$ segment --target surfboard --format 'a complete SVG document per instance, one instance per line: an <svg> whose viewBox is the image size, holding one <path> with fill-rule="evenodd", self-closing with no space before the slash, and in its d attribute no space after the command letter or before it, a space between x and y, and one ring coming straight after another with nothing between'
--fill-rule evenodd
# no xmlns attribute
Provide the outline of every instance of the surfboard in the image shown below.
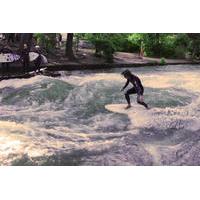
<svg viewBox="0 0 200 200"><path fill-rule="evenodd" d="M16 54L8 53L4 54L0 54L0 63L8 63L16 61L20 59L20 56Z"/></svg>
<svg viewBox="0 0 200 200"><path fill-rule="evenodd" d="M39 55L38 53L34 52L29 52L29 61L31 62L37 59Z"/></svg>
<svg viewBox="0 0 200 200"><path fill-rule="evenodd" d="M128 104L107 104L109 105L105 105L105 108L109 111L118 113L122 113L126 114L135 112L140 111L146 111L146 109L140 105L134 105L128 109L125 109L127 105Z"/></svg>
<svg viewBox="0 0 200 200"><path fill-rule="evenodd" d="M41 55L42 59L42 63L44 64L48 63L48 62L47 58L43 55Z"/></svg>
<svg viewBox="0 0 200 200"><path fill-rule="evenodd" d="M109 105L105 105L105 109L106 109L111 112L117 113L124 114L128 116L131 122L131 126L134 127L142 127L147 126L150 122L152 117L151 116L151 112L150 112L145 108L143 106L135 104L133 104L131 108L127 109L125 109L127 105L128 104L107 104Z"/></svg>
<svg viewBox="0 0 200 200"><path fill-rule="evenodd" d="M0 63L7 63L16 61L20 59L20 55L16 54L8 53L4 54L0 54ZM38 53L34 52L29 52L29 56L30 62L31 62L37 59L39 55ZM48 63L48 62L47 58L43 55L41 55L42 57L42 61L44 64Z"/></svg>

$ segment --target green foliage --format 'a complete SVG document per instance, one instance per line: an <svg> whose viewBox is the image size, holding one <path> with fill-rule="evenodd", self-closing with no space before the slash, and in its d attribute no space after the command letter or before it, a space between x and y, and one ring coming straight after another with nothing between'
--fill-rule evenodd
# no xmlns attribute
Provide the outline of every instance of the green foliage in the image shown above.
<svg viewBox="0 0 200 200"><path fill-rule="evenodd" d="M97 40L93 40L93 44L94 44L96 49L96 53L97 57L99 54L100 56L102 52L103 54L103 55L105 58L107 62L113 62L113 54L115 50L114 45L115 44L111 43L113 42L107 39L95 39Z"/></svg>
<svg viewBox="0 0 200 200"><path fill-rule="evenodd" d="M176 39L174 43L174 57L177 58L185 58L187 51L188 53L188 48L190 41L189 36L188 38L187 34L181 33L183 34L178 34L176 35Z"/></svg>
<svg viewBox="0 0 200 200"><path fill-rule="evenodd" d="M92 34L80 34L79 37L80 38L90 41L95 47L95 52L96 56L104 56L107 61L108 62L112 62L113 58L113 55L115 51L128 52L139 52L140 50L141 43L142 39L142 35L140 34L125 34L119 33L115 34L111 33L110 34L106 33L96 33Z"/></svg>
<svg viewBox="0 0 200 200"><path fill-rule="evenodd" d="M152 34L147 33L142 35L142 38L144 45L145 52L147 56L160 56L161 44L159 34L154 33Z"/></svg>
<svg viewBox="0 0 200 200"><path fill-rule="evenodd" d="M162 57L160 61L160 65L165 65L166 63L165 58Z"/></svg>
<svg viewBox="0 0 200 200"><path fill-rule="evenodd" d="M176 35L174 34L166 34L162 36L161 37L161 45L160 56L169 57L175 57L175 52L176 46L175 48Z"/></svg>
<svg viewBox="0 0 200 200"><path fill-rule="evenodd" d="M179 46L185 47L186 48L189 44L190 40L187 34L183 33L179 34L178 35L177 33L176 38L174 45Z"/></svg>
<svg viewBox="0 0 200 200"><path fill-rule="evenodd" d="M111 38L111 34L92 34L87 36L90 41L95 47L95 55L98 56L104 56L107 62L113 62L113 55L115 51L115 45L112 39Z"/></svg>
<svg viewBox="0 0 200 200"><path fill-rule="evenodd" d="M188 49L188 50L191 54L193 59L199 59L200 55L200 34L196 33L189 33L191 34L187 34L190 40L189 42Z"/></svg>
<svg viewBox="0 0 200 200"><path fill-rule="evenodd" d="M189 39L187 35L188 34L175 34L155 33L149 33L151 34L146 33L148 34L143 34L143 39L145 52L147 56L154 57L158 57L177 58L185 58L185 53L188 51Z"/></svg>
<svg viewBox="0 0 200 200"><path fill-rule="evenodd" d="M174 43L176 39L176 36L173 34L169 34L151 33L145 33L147 34L143 34L143 40L145 52L147 56L154 57L160 57L164 56L167 57L172 57L170 56L174 55Z"/></svg>
<svg viewBox="0 0 200 200"><path fill-rule="evenodd" d="M136 34L130 34L128 37L128 42L127 46L128 44L127 48L128 52L139 52L142 44L142 46L144 46L143 39L143 34L139 33L134 33Z"/></svg>
<svg viewBox="0 0 200 200"><path fill-rule="evenodd" d="M184 58L189 52L193 58L200 57L200 34L173 33L114 33L75 33L75 39L77 39L76 45L82 39L91 42L95 47L95 56L103 56L108 62L112 62L114 52L119 51L124 52L139 53L142 47L144 50L144 55L151 57L157 57L162 58L160 57L171 58ZM45 34L40 34L38 37L42 44L46 42L46 38ZM47 49L52 48L47 45Z"/></svg>
<svg viewBox="0 0 200 200"><path fill-rule="evenodd" d="M36 33L35 35L34 33L34 36L36 39L37 44L44 50L48 53L52 53L55 49L56 45L56 35L55 33L47 34L40 33Z"/></svg>

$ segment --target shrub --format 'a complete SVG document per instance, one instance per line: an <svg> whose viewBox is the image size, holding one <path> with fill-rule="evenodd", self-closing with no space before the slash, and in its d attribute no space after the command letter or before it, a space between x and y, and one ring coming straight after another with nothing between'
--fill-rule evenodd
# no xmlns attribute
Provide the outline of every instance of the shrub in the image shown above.
<svg viewBox="0 0 200 200"><path fill-rule="evenodd" d="M165 58L162 57L160 60L160 65L165 65L166 63Z"/></svg>
<svg viewBox="0 0 200 200"><path fill-rule="evenodd" d="M48 53L52 53L54 50L56 46L56 34L52 33L53 34L47 34L38 33L34 34L34 36L36 39L37 44L41 46L43 50L44 50Z"/></svg>
<svg viewBox="0 0 200 200"><path fill-rule="evenodd" d="M96 50L95 55L98 56L104 56L107 62L113 62L113 55L115 51L114 45L113 44L110 40L106 39L92 39L91 41L94 45Z"/></svg>
<svg viewBox="0 0 200 200"><path fill-rule="evenodd" d="M185 58L186 48L182 46L177 46L176 48L175 46L174 52L174 56L172 57L177 58Z"/></svg>

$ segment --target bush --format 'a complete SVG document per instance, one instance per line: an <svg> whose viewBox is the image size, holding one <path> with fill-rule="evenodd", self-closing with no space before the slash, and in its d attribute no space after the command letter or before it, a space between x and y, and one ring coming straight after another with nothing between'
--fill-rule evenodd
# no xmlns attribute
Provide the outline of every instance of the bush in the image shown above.
<svg viewBox="0 0 200 200"><path fill-rule="evenodd" d="M195 38L193 35L189 37L188 34L181 33L177 34L169 33L171 34L165 33L144 33L122 34L118 33L118 34L99 33L94 34L89 33L80 36L87 40L88 40L94 44L96 51L96 56L104 56L111 61L114 51L133 52L139 52L142 44L144 51L144 55L147 56L154 57L177 58L185 58L185 52L191 52L193 58L200 57L200 37L197 35Z"/></svg>
<svg viewBox="0 0 200 200"><path fill-rule="evenodd" d="M142 42L141 38L141 34L137 33L133 34L116 34L116 37L112 37L112 41L115 46L116 51L127 52L131 52L131 53L135 52L139 52L140 50L141 42Z"/></svg>
<svg viewBox="0 0 200 200"><path fill-rule="evenodd" d="M147 56L158 57L175 58L184 58L185 56L185 52L187 52L187 48L189 44L189 42L188 38L186 34L164 34L166 33L158 34L153 33L149 34L143 34L143 39L145 50L145 52Z"/></svg>
<svg viewBox="0 0 200 200"><path fill-rule="evenodd" d="M160 65L165 65L166 63L165 58L162 57L160 61Z"/></svg>
<svg viewBox="0 0 200 200"><path fill-rule="evenodd" d="M84 39L88 40L94 44L94 45L97 43L109 43L109 46L113 47L109 50L113 51L132 52L139 52L141 43L141 34L120 34L122 33L115 34L109 33L111 34L104 33L106 34L86 34L84 37ZM97 49L97 53L99 57L99 53ZM96 46L98 46L97 44Z"/></svg>
<svg viewBox="0 0 200 200"><path fill-rule="evenodd" d="M36 39L37 44L45 51L48 53L52 53L54 50L56 46L56 34L47 34L38 33L34 34L34 36Z"/></svg>
<svg viewBox="0 0 200 200"><path fill-rule="evenodd" d="M137 33L136 34L132 34L128 36L128 47L131 53L132 52L139 52L141 47L141 44L143 40L143 34Z"/></svg>
<svg viewBox="0 0 200 200"><path fill-rule="evenodd" d="M177 46L174 51L174 56L172 57L177 58L185 58L186 48L181 46Z"/></svg>
<svg viewBox="0 0 200 200"><path fill-rule="evenodd" d="M113 45L112 41L111 41L107 39L97 39L93 38L91 41L95 47L96 50L95 55L98 56L104 56L107 62L111 63L112 61L113 63L113 55L115 51L114 45Z"/></svg>
<svg viewBox="0 0 200 200"><path fill-rule="evenodd" d="M190 40L188 36L186 35L188 34L182 33L181 34L177 34L176 37L176 39L174 43L175 46L181 46L185 48L189 45Z"/></svg>

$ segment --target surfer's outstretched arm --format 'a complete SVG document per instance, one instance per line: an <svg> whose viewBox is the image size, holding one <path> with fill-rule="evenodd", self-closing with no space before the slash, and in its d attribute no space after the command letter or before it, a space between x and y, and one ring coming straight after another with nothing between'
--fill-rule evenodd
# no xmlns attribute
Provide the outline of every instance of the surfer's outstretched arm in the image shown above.
<svg viewBox="0 0 200 200"><path fill-rule="evenodd" d="M128 86L129 82L129 80L127 80L126 84L124 86L121 90L122 91Z"/></svg>

